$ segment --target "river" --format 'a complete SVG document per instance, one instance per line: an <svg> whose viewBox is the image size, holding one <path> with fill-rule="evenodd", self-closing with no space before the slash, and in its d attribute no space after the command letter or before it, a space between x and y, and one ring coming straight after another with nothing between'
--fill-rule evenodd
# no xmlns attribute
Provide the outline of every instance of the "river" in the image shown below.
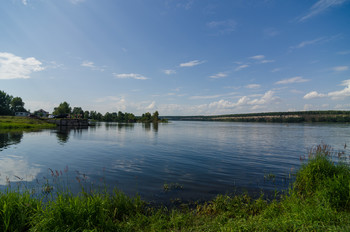
<svg viewBox="0 0 350 232"><path fill-rule="evenodd" d="M191 200L210 199L219 194L238 192L248 192L257 193L285 189L289 186L291 174L301 166L301 158L307 155L308 149L322 143L331 145L335 151L344 150L344 144L350 144L350 124L291 124L257 123L172 121L164 124L133 124L99 123L95 126L84 129L46 130L35 132L12 132L0 133L0 185L4 188L9 185L13 186L22 182L27 186L41 185L53 179L51 171L70 187L73 192L81 188L78 182L92 189L100 187L110 189L116 188L131 196L138 194L142 199L150 201L165 201L171 199Z"/></svg>

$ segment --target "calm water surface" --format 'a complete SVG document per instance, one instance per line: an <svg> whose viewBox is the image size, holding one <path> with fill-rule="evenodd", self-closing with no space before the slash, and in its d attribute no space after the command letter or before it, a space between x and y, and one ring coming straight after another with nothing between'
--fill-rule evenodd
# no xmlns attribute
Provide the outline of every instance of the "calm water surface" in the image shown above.
<svg viewBox="0 0 350 232"><path fill-rule="evenodd" d="M69 182L73 191L79 187L76 177L82 178L84 175L89 186L100 186L104 183L112 189L116 187L129 195L139 194L143 199L158 201L173 198L179 198L184 200L209 199L220 193L227 193L238 191L258 192L262 190L287 189L289 173L301 165L300 157L307 154L308 149L320 143L330 144L335 150L342 150L345 143L350 145L350 124L283 124L219 122L191 122L175 121L167 124L132 124L102 123L86 129L60 130L46 130L38 132L20 132L0 133L0 185L5 187L9 180L12 185L23 178L26 184L44 183L46 178L50 178L50 169L64 172L63 179ZM276 176L274 181L263 178L271 173ZM163 184L168 184L170 191L164 191ZM171 188L176 182L182 189ZM68 167L68 173L63 171Z"/></svg>

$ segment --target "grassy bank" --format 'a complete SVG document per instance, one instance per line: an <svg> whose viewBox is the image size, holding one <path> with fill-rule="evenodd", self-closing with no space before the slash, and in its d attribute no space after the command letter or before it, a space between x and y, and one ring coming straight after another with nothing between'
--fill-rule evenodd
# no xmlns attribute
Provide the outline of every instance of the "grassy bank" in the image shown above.
<svg viewBox="0 0 350 232"><path fill-rule="evenodd" d="M59 193L54 200L45 201L32 197L29 191L22 193L15 191L8 191L0 194L0 231L7 231L350 231L350 168L344 154L332 152L329 147L323 145L317 147L310 152L308 159L297 173L292 187L277 200L266 200L263 196L258 199L252 199L248 195L232 196L218 196L212 201L193 206L183 205L171 209L164 207L153 207L136 197L131 198L116 190L113 194L103 193L83 193L74 196L68 192Z"/></svg>
<svg viewBox="0 0 350 232"><path fill-rule="evenodd" d="M0 116L0 129L38 129L51 128L55 128L56 126L55 124L49 123L44 120L40 119L25 117L5 116Z"/></svg>

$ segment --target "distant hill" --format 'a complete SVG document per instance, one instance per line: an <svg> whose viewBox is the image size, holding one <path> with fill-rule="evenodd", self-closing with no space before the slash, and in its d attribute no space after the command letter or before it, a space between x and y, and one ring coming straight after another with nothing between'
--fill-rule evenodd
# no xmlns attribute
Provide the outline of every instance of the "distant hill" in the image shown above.
<svg viewBox="0 0 350 232"><path fill-rule="evenodd" d="M350 111L336 111L330 110L328 111L307 111L285 112L275 112L259 113L237 114L218 115L204 116L168 116L164 117L170 120L203 121L221 121L244 122L266 122L289 123L314 122L340 123L350 123Z"/></svg>

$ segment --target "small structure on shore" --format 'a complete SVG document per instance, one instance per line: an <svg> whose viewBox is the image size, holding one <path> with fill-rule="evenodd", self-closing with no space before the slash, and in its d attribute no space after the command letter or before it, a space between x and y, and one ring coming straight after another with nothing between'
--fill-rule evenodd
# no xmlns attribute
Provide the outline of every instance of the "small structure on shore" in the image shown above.
<svg viewBox="0 0 350 232"><path fill-rule="evenodd" d="M30 113L28 112L15 112L15 116L24 117L29 117L30 115Z"/></svg>

